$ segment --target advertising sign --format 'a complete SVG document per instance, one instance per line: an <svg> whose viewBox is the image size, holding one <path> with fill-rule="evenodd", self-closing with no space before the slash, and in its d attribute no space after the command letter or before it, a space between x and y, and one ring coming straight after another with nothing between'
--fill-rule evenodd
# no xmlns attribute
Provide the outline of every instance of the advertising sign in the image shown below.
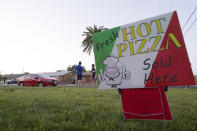
<svg viewBox="0 0 197 131"><path fill-rule="evenodd" d="M123 88L133 88L156 87L170 86L189 85L194 85L195 83L190 63L187 52L182 33L179 22L178 17L176 12L172 12L170 13L154 17L133 23L121 26L98 33L93 36L93 42L95 58L96 68L96 72L98 76L97 84L100 89Z"/></svg>

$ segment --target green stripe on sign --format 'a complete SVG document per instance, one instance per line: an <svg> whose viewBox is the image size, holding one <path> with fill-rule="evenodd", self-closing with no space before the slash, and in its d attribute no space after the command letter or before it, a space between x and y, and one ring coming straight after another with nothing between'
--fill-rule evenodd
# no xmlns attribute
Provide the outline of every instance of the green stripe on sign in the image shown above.
<svg viewBox="0 0 197 131"><path fill-rule="evenodd" d="M120 30L120 26L109 30L107 30L102 32L96 33L93 35L93 46L95 58L96 68L96 73L99 74L100 74L100 70L101 68L103 72L104 72L106 68L106 65L103 64L103 59L104 61L106 57L111 55L112 50L116 41L116 38L119 37L118 34ZM98 82L98 88L100 84L100 83L98 80L97 84Z"/></svg>

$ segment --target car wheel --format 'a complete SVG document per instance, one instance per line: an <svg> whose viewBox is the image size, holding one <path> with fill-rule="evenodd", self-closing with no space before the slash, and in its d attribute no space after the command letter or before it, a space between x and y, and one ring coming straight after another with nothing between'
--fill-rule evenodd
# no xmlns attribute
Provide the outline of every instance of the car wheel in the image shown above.
<svg viewBox="0 0 197 131"><path fill-rule="evenodd" d="M43 87L43 82L39 82L38 86L41 87Z"/></svg>
<svg viewBox="0 0 197 131"><path fill-rule="evenodd" d="M23 82L20 82L19 86L21 87L24 86Z"/></svg>

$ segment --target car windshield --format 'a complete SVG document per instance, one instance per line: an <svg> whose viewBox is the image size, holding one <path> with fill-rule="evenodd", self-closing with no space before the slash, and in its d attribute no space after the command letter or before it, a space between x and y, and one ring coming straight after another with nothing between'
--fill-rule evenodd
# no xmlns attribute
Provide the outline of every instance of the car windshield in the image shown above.
<svg viewBox="0 0 197 131"><path fill-rule="evenodd" d="M44 78L49 78L51 77L45 74L38 74L39 77Z"/></svg>

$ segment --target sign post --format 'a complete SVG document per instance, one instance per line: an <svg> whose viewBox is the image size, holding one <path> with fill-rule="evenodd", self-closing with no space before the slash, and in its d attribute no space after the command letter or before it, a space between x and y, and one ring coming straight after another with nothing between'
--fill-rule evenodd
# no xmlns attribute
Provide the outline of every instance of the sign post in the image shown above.
<svg viewBox="0 0 197 131"><path fill-rule="evenodd" d="M126 119L149 119L168 120L172 120L171 114L168 105L167 100L164 91L165 90L161 87L157 87L159 88L146 88L142 89L138 88L132 89L119 89L119 93L121 90L121 97L123 109L124 117Z"/></svg>

